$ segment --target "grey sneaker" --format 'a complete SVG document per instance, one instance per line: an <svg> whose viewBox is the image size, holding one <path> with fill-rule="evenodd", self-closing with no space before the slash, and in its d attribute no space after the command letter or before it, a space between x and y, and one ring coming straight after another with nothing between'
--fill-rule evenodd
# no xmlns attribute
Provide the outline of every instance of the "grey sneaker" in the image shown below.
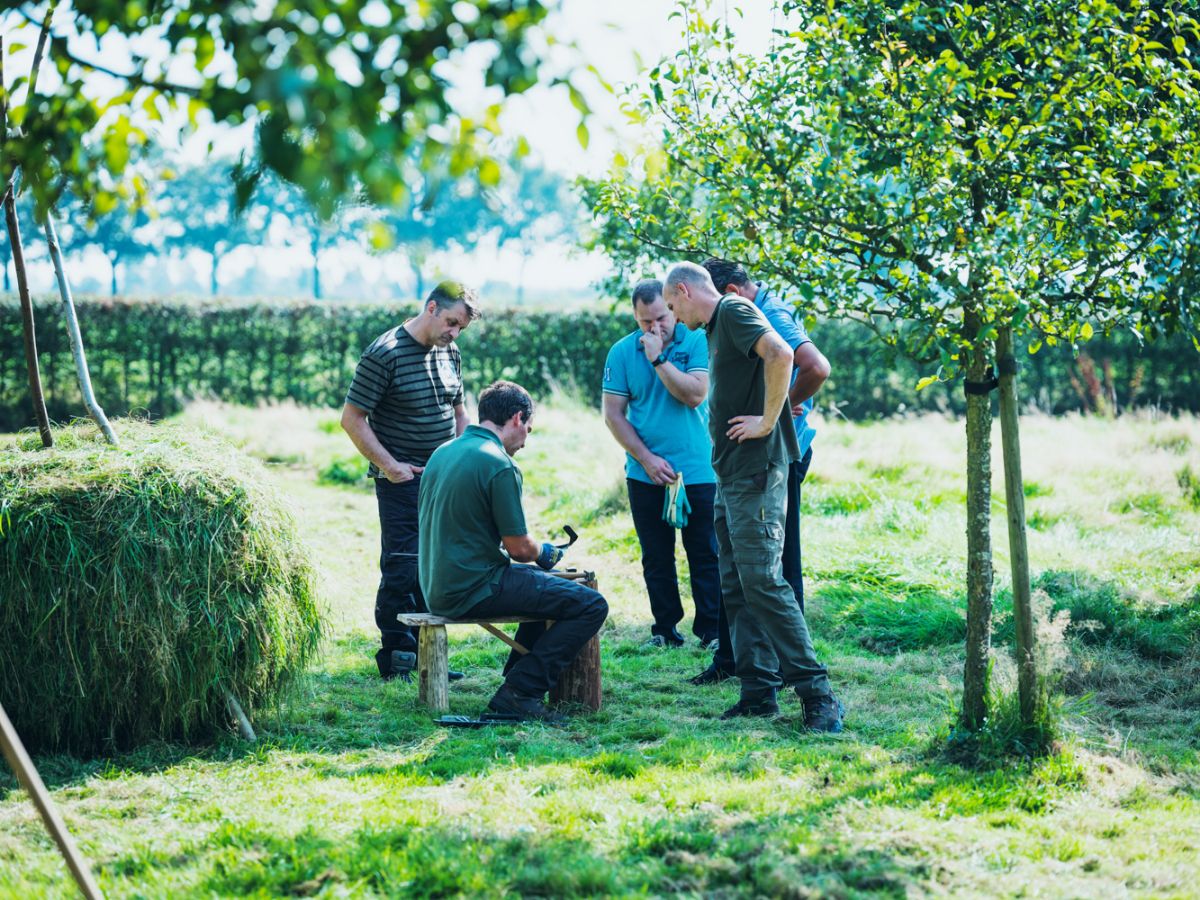
<svg viewBox="0 0 1200 900"><path fill-rule="evenodd" d="M843 718L845 709L843 703L832 694L802 699L804 711L804 719L805 727L813 731L829 733L838 733L843 731Z"/></svg>
<svg viewBox="0 0 1200 900"><path fill-rule="evenodd" d="M403 681L411 681L413 672L417 663L417 655L412 652L382 649L376 652L375 657L381 678L386 681L399 677Z"/></svg>

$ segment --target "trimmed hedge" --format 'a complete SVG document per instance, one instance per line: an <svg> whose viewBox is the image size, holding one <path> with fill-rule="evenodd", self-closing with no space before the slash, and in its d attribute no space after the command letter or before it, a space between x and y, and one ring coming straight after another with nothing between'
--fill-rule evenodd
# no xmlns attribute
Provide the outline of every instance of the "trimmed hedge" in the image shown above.
<svg viewBox="0 0 1200 900"><path fill-rule="evenodd" d="M201 738L229 724L224 691L231 690L249 712L271 705L315 650L321 630L312 569L291 517L268 486L261 465L220 438L179 427L126 420L117 423L123 446L107 447L90 423L56 430L56 447L44 451L35 433L0 451L0 671L0 698L27 744L37 751L105 752L151 741Z"/></svg>
<svg viewBox="0 0 1200 900"><path fill-rule="evenodd" d="M413 305L299 302L86 299L77 303L98 400L113 415L142 410L155 417L171 414L191 397L210 397L242 404L288 399L304 405L340 406L359 354L376 336L415 312ZM1118 408L1154 405L1170 410L1200 412L1200 355L1184 336L1142 348L1130 334L1092 339L1078 360L1067 347L1046 348L1022 360L1021 399L1051 413L1097 408L1115 396ZM461 337L466 385L474 393L498 377L514 380L543 396L557 383L598 401L604 360L609 346L635 326L623 303L617 309L567 313L490 310ZM927 372L906 359L891 358L865 327L825 321L812 332L833 366L833 374L818 399L851 419L882 417L910 410L962 411L961 387L939 385L917 393L915 383ZM84 414L58 301L45 297L35 306L43 376L51 418L60 421ZM21 321L14 298L0 299L0 431L32 425L21 339Z"/></svg>

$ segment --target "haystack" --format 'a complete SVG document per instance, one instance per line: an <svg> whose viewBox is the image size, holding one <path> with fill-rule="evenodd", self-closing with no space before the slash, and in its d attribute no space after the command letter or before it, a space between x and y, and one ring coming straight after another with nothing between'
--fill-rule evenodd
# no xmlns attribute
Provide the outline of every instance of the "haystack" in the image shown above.
<svg viewBox="0 0 1200 900"><path fill-rule="evenodd" d="M224 691L233 691L250 713L274 701L316 648L320 631L313 572L297 536L294 521L271 490L261 465L219 438L174 426L127 421L120 424L121 448L106 447L87 423L57 430L55 449L43 450L36 436L0 449L0 699L30 747L90 754L153 740L193 740L228 724Z"/></svg>

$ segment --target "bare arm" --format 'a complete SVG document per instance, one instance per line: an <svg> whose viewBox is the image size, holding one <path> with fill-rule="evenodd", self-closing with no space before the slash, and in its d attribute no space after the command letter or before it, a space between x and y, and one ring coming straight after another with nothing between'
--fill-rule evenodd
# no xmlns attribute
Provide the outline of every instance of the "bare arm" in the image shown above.
<svg viewBox="0 0 1200 900"><path fill-rule="evenodd" d="M534 540L527 534L518 536L502 536L501 540L503 548L514 561L527 563L534 562L541 553L541 545Z"/></svg>
<svg viewBox="0 0 1200 900"><path fill-rule="evenodd" d="M753 348L755 353L765 361L764 372L766 393L762 415L747 415L735 416L729 420L730 427L727 431L727 437L738 442L765 437L771 433L782 410L787 396L793 361L793 353L785 341L774 330L769 330L760 337Z"/></svg>
<svg viewBox="0 0 1200 900"><path fill-rule="evenodd" d="M360 453L377 467L390 482L399 483L412 480L415 474L422 472L423 468L398 461L384 448L368 422L366 411L350 403L345 403L341 418L341 425Z"/></svg>
<svg viewBox="0 0 1200 900"><path fill-rule="evenodd" d="M676 474L668 461L652 453L639 436L627 417L628 397L606 393L603 396L603 417L606 425L619 444L644 467L656 485L665 485L675 481Z"/></svg>
<svg viewBox="0 0 1200 900"><path fill-rule="evenodd" d="M804 402L814 396L829 376L831 369L829 362L813 343L807 342L797 347L793 355L793 366L797 372L788 394L788 401L792 408L792 416L798 415L800 411L799 406Z"/></svg>
<svg viewBox="0 0 1200 900"><path fill-rule="evenodd" d="M698 372L690 373L682 371L669 362L664 362L655 369L657 376L672 396L690 408L697 408L705 399L708 392L708 376L706 372Z"/></svg>
<svg viewBox="0 0 1200 900"><path fill-rule="evenodd" d="M469 422L464 404L458 404L454 406L455 426L455 433L456 437L462 435Z"/></svg>

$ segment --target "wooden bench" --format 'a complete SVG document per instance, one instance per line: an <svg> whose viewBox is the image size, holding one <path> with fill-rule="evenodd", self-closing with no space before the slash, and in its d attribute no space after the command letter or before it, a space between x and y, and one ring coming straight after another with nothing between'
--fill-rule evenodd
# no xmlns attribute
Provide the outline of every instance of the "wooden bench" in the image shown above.
<svg viewBox="0 0 1200 900"><path fill-rule="evenodd" d="M472 618L456 619L429 614L401 613L396 618L402 624L418 628L418 700L436 712L445 712L449 709L448 646L446 625L478 625L521 654L530 652L497 626L503 624L545 621L551 627L554 622L533 617ZM572 663L564 670L550 695L551 702L565 701L579 703L597 711L602 701L599 642L598 633L586 643ZM549 574L579 582L596 590L595 573L569 570L553 571Z"/></svg>

